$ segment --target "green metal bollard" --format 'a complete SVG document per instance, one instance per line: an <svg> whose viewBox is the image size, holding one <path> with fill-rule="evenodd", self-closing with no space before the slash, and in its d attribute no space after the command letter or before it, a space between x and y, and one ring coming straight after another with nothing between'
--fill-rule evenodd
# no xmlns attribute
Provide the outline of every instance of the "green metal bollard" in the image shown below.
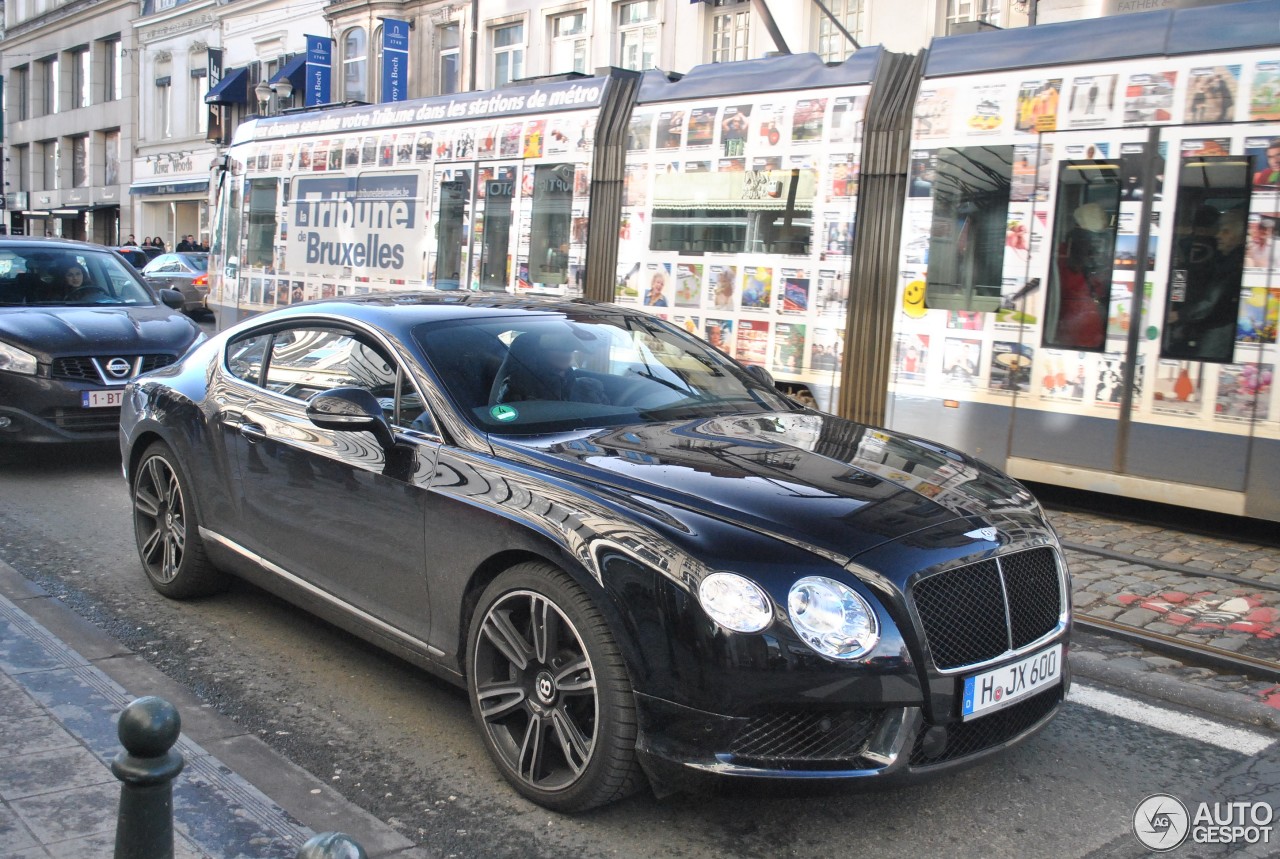
<svg viewBox="0 0 1280 859"><path fill-rule="evenodd" d="M338 832L328 832L315 835L302 845L296 855L296 859L367 859L367 854L359 844L349 836Z"/></svg>
<svg viewBox="0 0 1280 859"><path fill-rule="evenodd" d="M165 699L149 696L134 700L124 709L119 720L117 734L125 751L118 753L112 763L112 771L122 784L117 822L114 859L174 859L172 781L183 769L185 762L181 754L171 749L180 735L181 721L176 708Z"/></svg>

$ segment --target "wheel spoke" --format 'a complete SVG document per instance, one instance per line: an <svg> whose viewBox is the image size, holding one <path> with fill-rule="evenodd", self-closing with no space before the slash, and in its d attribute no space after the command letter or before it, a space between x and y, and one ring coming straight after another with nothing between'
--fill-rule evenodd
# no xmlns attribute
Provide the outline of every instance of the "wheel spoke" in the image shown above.
<svg viewBox="0 0 1280 859"><path fill-rule="evenodd" d="M162 460L159 456L155 456L147 462L147 472L152 486L158 497L161 503L169 500L166 496L167 480L166 470Z"/></svg>
<svg viewBox="0 0 1280 859"><path fill-rule="evenodd" d="M552 712L550 719L566 762L576 775L585 767L589 759L592 741L581 732L563 706L557 706Z"/></svg>
<svg viewBox="0 0 1280 859"><path fill-rule="evenodd" d="M172 471L168 471L168 480L165 493L165 499L168 503L171 509L180 513L182 500L180 488L177 481L176 473Z"/></svg>
<svg viewBox="0 0 1280 859"><path fill-rule="evenodd" d="M150 532L140 549L140 553L145 560L149 565L153 565L158 562L157 553L157 548L160 547L162 552L163 533L163 528L157 527Z"/></svg>
<svg viewBox="0 0 1280 859"><path fill-rule="evenodd" d="M531 636L533 644L533 655L537 662L547 666L558 645L559 614L549 600L534 597L531 611L532 625Z"/></svg>
<svg viewBox="0 0 1280 859"><path fill-rule="evenodd" d="M136 490L134 501L135 509L140 513L153 519L157 518L159 513L159 499L139 485Z"/></svg>
<svg viewBox="0 0 1280 859"><path fill-rule="evenodd" d="M585 655L581 655L576 659L564 666L560 667L555 677L556 686L559 691L576 693L592 691L596 688L595 679L591 671L590 663Z"/></svg>
<svg viewBox="0 0 1280 859"><path fill-rule="evenodd" d="M178 553L170 534L166 534L164 540L164 563L163 574L166 580L171 580L176 574L179 561Z"/></svg>
<svg viewBox="0 0 1280 859"><path fill-rule="evenodd" d="M517 628L512 624L509 611L492 611L486 616L482 631L486 638L518 669L523 670L527 668L531 654L531 648Z"/></svg>
<svg viewBox="0 0 1280 859"><path fill-rule="evenodd" d="M542 759L545 752L545 725L541 716L533 714L526 728L519 754L518 769L522 777L531 784L536 783L542 766Z"/></svg>
<svg viewBox="0 0 1280 859"><path fill-rule="evenodd" d="M496 722L524 705L526 698L526 693L519 685L508 683L500 683L477 688L477 696L483 718L490 722Z"/></svg>
<svg viewBox="0 0 1280 859"><path fill-rule="evenodd" d="M173 524L169 530L170 536L175 546L176 551L180 554L185 549L185 527L183 523L180 519L175 518Z"/></svg>

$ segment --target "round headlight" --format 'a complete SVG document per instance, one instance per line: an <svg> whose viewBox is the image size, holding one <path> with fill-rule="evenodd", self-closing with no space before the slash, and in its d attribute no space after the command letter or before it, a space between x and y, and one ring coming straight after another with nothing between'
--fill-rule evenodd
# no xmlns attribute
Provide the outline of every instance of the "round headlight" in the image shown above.
<svg viewBox="0 0 1280 859"><path fill-rule="evenodd" d="M820 653L838 659L850 659L863 655L874 646L879 636L878 623L874 613L866 601L846 585L828 578L813 576L800 579L791 588L788 599L788 614L795 630L808 645Z"/></svg>
<svg viewBox="0 0 1280 859"><path fill-rule="evenodd" d="M769 599L760 587L745 577L733 573L717 572L706 577L701 581L698 592L701 605L710 617L721 625L736 632L753 633L764 629L771 623L772 611Z"/></svg>

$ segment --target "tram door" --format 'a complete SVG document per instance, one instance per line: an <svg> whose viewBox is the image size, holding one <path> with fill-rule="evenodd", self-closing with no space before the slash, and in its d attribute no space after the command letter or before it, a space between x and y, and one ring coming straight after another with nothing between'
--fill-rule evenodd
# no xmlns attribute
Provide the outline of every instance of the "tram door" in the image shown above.
<svg viewBox="0 0 1280 859"><path fill-rule="evenodd" d="M1025 328L1022 337L1034 340L1016 354L1031 357L1024 391L1015 396L1010 441L1011 464L1035 462L1095 470L1109 475L1238 492L1246 488L1252 406L1229 401L1250 349L1236 340L1242 290L1249 282L1242 243L1252 202L1250 156L1240 154L1239 134L1233 128L1199 125L1089 133L1087 143L1080 132L1041 134L1036 154L1040 162L1031 220L1049 262L1038 329ZM1016 467L1010 469L1034 480L1034 475Z"/></svg>

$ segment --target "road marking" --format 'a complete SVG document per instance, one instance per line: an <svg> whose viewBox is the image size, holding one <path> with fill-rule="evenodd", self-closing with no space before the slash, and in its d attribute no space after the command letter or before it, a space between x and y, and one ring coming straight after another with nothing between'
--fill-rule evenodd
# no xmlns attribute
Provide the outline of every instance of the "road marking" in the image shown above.
<svg viewBox="0 0 1280 859"><path fill-rule="evenodd" d="M1068 698L1076 703L1165 731L1245 755L1256 755L1273 744L1275 738L1250 730L1229 726L1207 719L1181 712L1151 705L1078 683L1073 683Z"/></svg>

